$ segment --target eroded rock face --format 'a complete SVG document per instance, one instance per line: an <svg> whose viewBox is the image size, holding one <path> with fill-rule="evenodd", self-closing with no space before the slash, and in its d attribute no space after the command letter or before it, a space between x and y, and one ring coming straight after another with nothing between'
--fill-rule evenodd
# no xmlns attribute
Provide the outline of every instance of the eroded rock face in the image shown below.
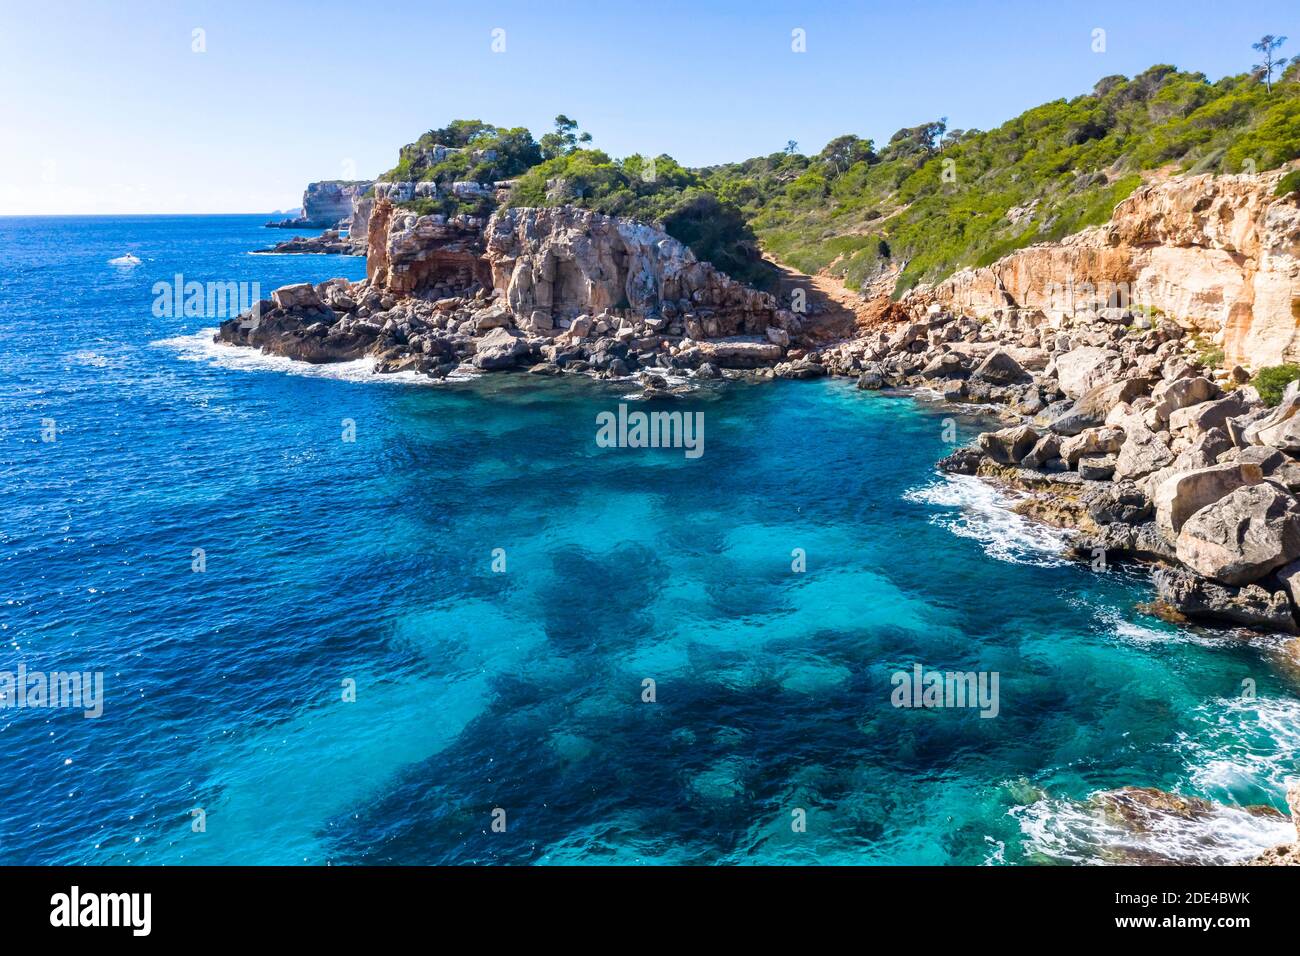
<svg viewBox="0 0 1300 956"><path fill-rule="evenodd" d="M469 216L446 217L439 215L420 216L381 199L375 205L368 228L367 277L372 288L385 290L397 296L442 287L441 291L452 294L490 285L490 274L481 256L483 219Z"/></svg>
<svg viewBox="0 0 1300 956"><path fill-rule="evenodd" d="M1285 169L1258 175L1184 176L1141 187L1117 206L1109 224L1083 231L1058 243L1040 245L1014 252L985 268L964 270L908 299L922 309L936 302L950 310L983 317L1011 307L1042 311L1055 328L1077 312L1133 301L1152 306L1186 327L1221 336L1228 362L1256 368L1300 360L1300 331L1297 320L1300 298L1300 206L1295 197L1274 198L1272 194Z"/></svg>
<svg viewBox="0 0 1300 956"><path fill-rule="evenodd" d="M334 228L351 220L354 213L354 205L374 184L370 181L322 181L309 183L303 195L302 215L297 219L267 224L273 226L289 228Z"/></svg>
<svg viewBox="0 0 1300 956"><path fill-rule="evenodd" d="M743 335L770 336L769 329L798 330L794 314L779 309L774 297L737 282L705 262L698 261L688 247L653 226L633 220L607 216L574 207L499 209L485 229L485 253L493 287L502 291L516 315L542 310L560 318L626 307L643 316L662 316L669 320L694 316L703 334L692 338Z"/></svg>

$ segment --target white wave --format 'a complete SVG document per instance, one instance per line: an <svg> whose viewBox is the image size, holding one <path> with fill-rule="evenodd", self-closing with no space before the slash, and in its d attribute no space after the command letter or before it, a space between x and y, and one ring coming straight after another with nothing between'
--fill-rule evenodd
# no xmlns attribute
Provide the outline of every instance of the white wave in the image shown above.
<svg viewBox="0 0 1300 956"><path fill-rule="evenodd" d="M133 267L142 264L142 260L133 254L127 253L128 254L108 260L108 264L123 267Z"/></svg>
<svg viewBox="0 0 1300 956"><path fill-rule="evenodd" d="M642 373L635 373L631 375L614 379L613 381L643 384L646 375L655 375L663 379L669 388L675 388L684 386L692 390L696 390L699 386L692 376L681 372L674 374L665 369L656 368ZM623 400L639 400L653 397L653 393L638 389L619 396ZM594 373L586 373L594 376Z"/></svg>
<svg viewBox="0 0 1300 956"><path fill-rule="evenodd" d="M979 541L988 556L1010 563L1047 567L1068 564L1062 552L1070 536L1070 532L1031 521L1008 508L1012 498L974 476L948 475L928 485L908 491L903 496L905 500L937 507L943 510L931 516L930 522L959 536Z"/></svg>
<svg viewBox="0 0 1300 956"><path fill-rule="evenodd" d="M1040 856L1060 862L1092 864L1227 864L1244 862L1272 847L1295 839L1295 827L1285 817L1255 815L1237 807L1218 805L1209 813L1189 818L1171 813L1153 813L1145 817L1142 828L1125 827L1106 817L1101 808L1084 802L1045 799L1009 810L1027 838L1025 852L1029 857Z"/></svg>
<svg viewBox="0 0 1300 956"><path fill-rule="evenodd" d="M1287 697L1240 697L1210 699L1199 706L1194 716L1198 727L1179 734L1179 746L1191 768L1190 781L1198 790L1211 794L1238 792L1243 788L1260 788L1281 794L1300 774L1296 755L1300 753L1300 700Z"/></svg>
<svg viewBox="0 0 1300 956"><path fill-rule="evenodd" d="M317 365L288 358L264 353L256 349L212 341L217 329L209 328L190 334L152 341L150 346L172 349L182 361L206 362L215 367L248 372L268 371L289 374L352 381L380 382L410 385L435 385L438 381L412 370L380 375L374 372L376 361L372 356L350 361ZM450 381L464 380L473 376L462 371L463 366L447 376Z"/></svg>
<svg viewBox="0 0 1300 956"><path fill-rule="evenodd" d="M1126 616L1126 612L1120 608L1089 600L1082 596L1074 596L1067 599L1071 606L1091 613L1099 624L1120 642L1146 647L1151 647L1178 642L1217 648L1238 644L1230 635L1198 628L1174 627L1160 627L1131 620Z"/></svg>

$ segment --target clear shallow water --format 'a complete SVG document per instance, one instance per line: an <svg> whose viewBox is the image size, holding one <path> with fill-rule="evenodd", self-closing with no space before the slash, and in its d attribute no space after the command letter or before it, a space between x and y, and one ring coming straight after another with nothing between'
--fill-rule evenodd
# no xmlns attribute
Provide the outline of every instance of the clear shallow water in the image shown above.
<svg viewBox="0 0 1300 956"><path fill-rule="evenodd" d="M208 344L210 320L153 318L151 284L163 278L282 283L364 273L360 258L246 256L269 241L258 217L0 220L0 491L0 668L104 670L105 716L90 721L71 711L0 710L0 863L297 863L636 862L1011 863L1097 860L1107 836L1076 803L1101 788L1150 785L1240 805L1282 802L1283 780L1296 772L1300 702L1275 666L1273 645L1183 632L1134 610L1151 592L1141 576L1093 573L1055 558L1059 537L1015 518L978 482L940 478L942 415L920 402L858 392L847 382L783 383L709 390L661 406L705 413L705 455L595 447L595 414L616 408L628 384L502 376L436 387L377 380L359 366L312 369ZM890 674L918 662L932 668L999 671L1001 714L891 708ZM1166 848L1192 859L1235 859L1288 838L1289 825L1232 815L1211 825L1222 845L1206 848L1202 830L1159 835ZM40 443L41 418L57 420L59 441ZM133 270L106 265L127 250L145 261ZM191 808L207 810L207 832L191 833ZM791 809L807 810L807 833L791 832ZM490 831L494 807L507 810L507 833ZM642 679L657 681L657 703L641 703ZM192 548L206 549L207 572L191 572ZM791 549L807 552L807 572L791 572ZM1256 680L1258 700L1239 699L1242 679ZM340 441L343 418L356 421L356 442ZM507 571L492 573L493 548L505 549ZM356 680L357 701L341 701L342 680Z"/></svg>

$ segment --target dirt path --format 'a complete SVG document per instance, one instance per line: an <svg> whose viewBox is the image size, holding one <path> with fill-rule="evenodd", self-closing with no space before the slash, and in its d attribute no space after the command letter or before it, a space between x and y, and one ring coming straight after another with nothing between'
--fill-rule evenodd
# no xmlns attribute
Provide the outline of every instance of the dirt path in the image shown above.
<svg viewBox="0 0 1300 956"><path fill-rule="evenodd" d="M849 334L861 324L867 324L873 316L867 302L855 292L848 289L840 278L826 274L806 275L777 260L768 254L767 258L780 272L780 285L779 298L783 306L789 309L795 289L803 289L806 297L807 314L815 319L818 327L844 335Z"/></svg>

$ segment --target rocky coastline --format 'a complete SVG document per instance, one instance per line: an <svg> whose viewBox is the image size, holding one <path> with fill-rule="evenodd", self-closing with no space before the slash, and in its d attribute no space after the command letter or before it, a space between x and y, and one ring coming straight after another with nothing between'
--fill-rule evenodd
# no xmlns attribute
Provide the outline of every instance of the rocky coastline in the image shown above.
<svg viewBox="0 0 1300 956"><path fill-rule="evenodd" d="M941 471L978 478L1016 493L1018 513L1072 532L1069 554L1099 569L1124 561L1149 567L1158 598L1148 610L1178 623L1288 636L1285 653L1300 667L1300 520L1300 381L1292 382L1274 407L1264 401L1245 364L1225 362L1221 342L1248 362L1253 341L1271 354L1290 355L1293 348L1277 312L1278 289L1300 262L1300 212L1292 199L1260 204L1257 188L1199 177L1138 196L1159 226L1137 224L1134 204L1116 210L1122 230L1069 238L1060 248L1124 239L1119 259L1037 248L855 315L812 301L801 311L783 307L784 298L737 283L653 225L569 206L499 208L490 217L418 215L383 195L365 201L367 277L282 287L250 313L222 323L215 340L317 364L371 358L378 374L406 371L441 380L456 370L581 374L607 379L637 378L648 393L664 393L670 379L852 377L863 390L925 391L959 412L986 415L997 425L937 463ZM1036 294L1035 256L1053 270L1064 254L1080 269L1101 260L1111 281L1134 279L1115 263L1168 262L1174 233L1194 260L1205 251L1172 221L1181 213L1211 232L1228 222L1238 248L1252 250L1251 289L1212 261L1204 275L1185 269L1178 281L1198 293L1189 297L1165 286L1162 301L1218 302L1228 319L1220 324L1119 301L1097 274L1061 309ZM347 242L334 233L297 243L305 251ZM1268 288L1257 314L1232 299ZM1186 200L1188 187L1213 195L1207 203ZM1255 233L1234 218L1243 206ZM1277 851L1275 862L1293 862L1296 853Z"/></svg>

